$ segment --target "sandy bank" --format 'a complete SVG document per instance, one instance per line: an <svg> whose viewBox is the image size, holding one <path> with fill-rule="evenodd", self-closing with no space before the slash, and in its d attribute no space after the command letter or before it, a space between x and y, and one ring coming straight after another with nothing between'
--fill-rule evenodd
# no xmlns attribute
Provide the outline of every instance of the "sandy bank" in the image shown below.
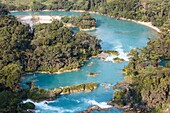
<svg viewBox="0 0 170 113"><path fill-rule="evenodd" d="M159 28L155 26L153 26L151 22L138 21L136 20L124 18L119 18L120 20L124 20L129 21L143 25L144 25L153 29L157 31L157 32L161 32Z"/></svg>
<svg viewBox="0 0 170 113"><path fill-rule="evenodd" d="M42 71L28 72L27 74L39 73L44 74L60 74L69 72L78 71L80 69L78 68L70 70L60 70L56 72L52 72Z"/></svg>
<svg viewBox="0 0 170 113"><path fill-rule="evenodd" d="M16 16L18 20L19 20L23 23L26 24L30 24L30 26L41 23L51 23L52 21L52 20L56 19L60 21L62 17L63 16L54 16L44 15L46 16L42 15L34 15L30 16L31 15L27 16ZM80 30L81 31L85 31L94 30L97 28L93 27L92 28L86 29L79 28ZM68 27L78 27L70 23L65 23L64 25Z"/></svg>
<svg viewBox="0 0 170 113"><path fill-rule="evenodd" d="M45 23L51 23L53 19L61 20L61 16L44 16L40 15L42 16L36 15L35 16L33 15L31 16L16 16L18 20L19 20L24 23L32 25L32 24Z"/></svg>

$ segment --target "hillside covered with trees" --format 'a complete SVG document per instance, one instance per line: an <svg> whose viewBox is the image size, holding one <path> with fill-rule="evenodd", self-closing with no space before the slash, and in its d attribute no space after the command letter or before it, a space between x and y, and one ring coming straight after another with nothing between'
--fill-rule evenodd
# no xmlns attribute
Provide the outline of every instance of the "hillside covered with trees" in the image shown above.
<svg viewBox="0 0 170 113"><path fill-rule="evenodd" d="M100 44L100 40L98 40L95 36L91 36L86 33L82 32L79 32L75 34L74 35L73 31L68 28L63 26L63 23L56 20L49 24L43 24L35 25L34 28L34 36L32 41L31 42L31 50L25 54L26 58L25 62L26 70L29 71L41 71L56 72L60 70L69 70L78 68L82 65L83 61L85 61L92 56L94 56L100 53L100 48L101 50Z"/></svg>
<svg viewBox="0 0 170 113"><path fill-rule="evenodd" d="M168 0L17 0L13 1L9 0L1 0L1 6L8 5L6 6L8 10L30 10L34 11L45 10L56 10L63 9L67 11L72 10L77 10L94 11L111 16L113 16L117 18L121 17L138 20L145 21L149 21L153 23L153 25L158 26L162 26L164 22L166 22L170 16L169 9L170 11L170 1Z"/></svg>

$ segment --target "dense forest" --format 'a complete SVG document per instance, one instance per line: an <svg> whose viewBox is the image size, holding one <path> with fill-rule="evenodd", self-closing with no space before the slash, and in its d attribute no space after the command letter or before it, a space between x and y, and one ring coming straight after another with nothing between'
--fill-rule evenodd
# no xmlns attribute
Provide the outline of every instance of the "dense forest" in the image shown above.
<svg viewBox="0 0 170 113"><path fill-rule="evenodd" d="M84 13L81 15L76 17L75 15L75 17L71 17L67 16L62 17L62 21L65 23L73 24L71 25L77 27L81 30L86 29L88 30L89 29L95 29L96 27L96 22L95 18L88 13Z"/></svg>
<svg viewBox="0 0 170 113"><path fill-rule="evenodd" d="M92 56L94 56L100 53L100 40L98 40L95 36L91 36L86 33L82 32L79 32L75 34L74 35L73 31L68 28L63 26L63 23L56 20L55 19L52 23L48 24L43 24L35 25L34 28L34 36L32 41L31 39L31 47L32 47L31 51L27 52L26 53L25 55L26 59L24 64L26 67L26 71L42 71L55 72L61 70L69 70L79 68L82 64L83 61L87 60Z"/></svg>
<svg viewBox="0 0 170 113"><path fill-rule="evenodd" d="M20 86L20 82L21 76L28 72L42 71L51 72L61 71L74 69L80 67L84 61L89 59L92 56L99 54L101 50L100 44L100 40L95 37L83 32L78 32L75 34L72 30L68 28L63 26L63 23L56 20L49 24L39 24L34 26L32 30L28 24L23 24L17 20L14 16L8 15L4 15L9 12L5 8L2 10L0 10L0 104L0 112L5 113L25 112L25 106L27 105L33 107L30 103L24 104L24 105L20 102L27 97L30 93L24 89ZM44 91L39 90L43 93Z"/></svg>
<svg viewBox="0 0 170 113"><path fill-rule="evenodd" d="M153 23L153 25L158 26L162 26L164 22L166 22L170 16L169 9L170 11L170 1L168 0L17 0L13 1L9 0L1 0L2 5L8 5L5 7L9 10L31 10L36 11L49 9L47 10L54 10L63 9L67 11L72 10L79 10L94 11L111 16L113 16L117 18L121 17L138 20L145 21L149 21Z"/></svg>

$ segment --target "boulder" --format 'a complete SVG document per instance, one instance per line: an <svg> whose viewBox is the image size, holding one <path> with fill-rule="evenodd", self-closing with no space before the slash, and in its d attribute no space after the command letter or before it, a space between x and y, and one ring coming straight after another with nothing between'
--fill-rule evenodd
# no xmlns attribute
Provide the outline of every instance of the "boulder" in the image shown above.
<svg viewBox="0 0 170 113"><path fill-rule="evenodd" d="M54 92L56 96L60 95L60 94L62 91L62 89L60 88L56 88L52 91Z"/></svg>
<svg viewBox="0 0 170 113"><path fill-rule="evenodd" d="M89 106L88 109L81 112L77 112L80 113L91 113L93 111L108 111L110 109L106 108L100 108L100 107L96 105L91 105L93 106Z"/></svg>

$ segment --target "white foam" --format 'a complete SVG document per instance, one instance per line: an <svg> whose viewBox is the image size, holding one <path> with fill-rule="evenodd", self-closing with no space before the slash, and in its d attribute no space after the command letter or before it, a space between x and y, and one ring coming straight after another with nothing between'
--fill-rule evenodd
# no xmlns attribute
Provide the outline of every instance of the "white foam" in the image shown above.
<svg viewBox="0 0 170 113"><path fill-rule="evenodd" d="M86 103L87 101L87 103L92 105L96 105L103 109L106 108L112 108L114 106L109 105L108 106L106 102L98 102L94 100L85 100Z"/></svg>
<svg viewBox="0 0 170 113"><path fill-rule="evenodd" d="M110 55L104 60L107 61L113 61L111 62L115 63L113 59L117 57L120 58L124 59L125 61L129 61L129 55L128 57L127 52L126 54L122 48L121 44L112 49L118 51L119 55L118 56L114 55Z"/></svg>
<svg viewBox="0 0 170 113"><path fill-rule="evenodd" d="M118 46L117 47L116 45L115 50L118 51L119 55L118 54L118 58L121 58L125 60L125 61L129 61L129 56L123 51L125 50L123 50L121 45Z"/></svg>
<svg viewBox="0 0 170 113"><path fill-rule="evenodd" d="M77 109L72 110L68 109L64 109L60 107L55 106L57 107L55 107L47 105L50 103L54 103L56 101L48 101L34 102L32 100L28 99L26 101L22 101L24 102L22 103L31 102L37 107L35 108L39 108L42 110L35 110L36 113L42 113L43 110L49 110L49 112L52 111L50 112L54 111L52 112L66 113L64 112L74 113Z"/></svg>

